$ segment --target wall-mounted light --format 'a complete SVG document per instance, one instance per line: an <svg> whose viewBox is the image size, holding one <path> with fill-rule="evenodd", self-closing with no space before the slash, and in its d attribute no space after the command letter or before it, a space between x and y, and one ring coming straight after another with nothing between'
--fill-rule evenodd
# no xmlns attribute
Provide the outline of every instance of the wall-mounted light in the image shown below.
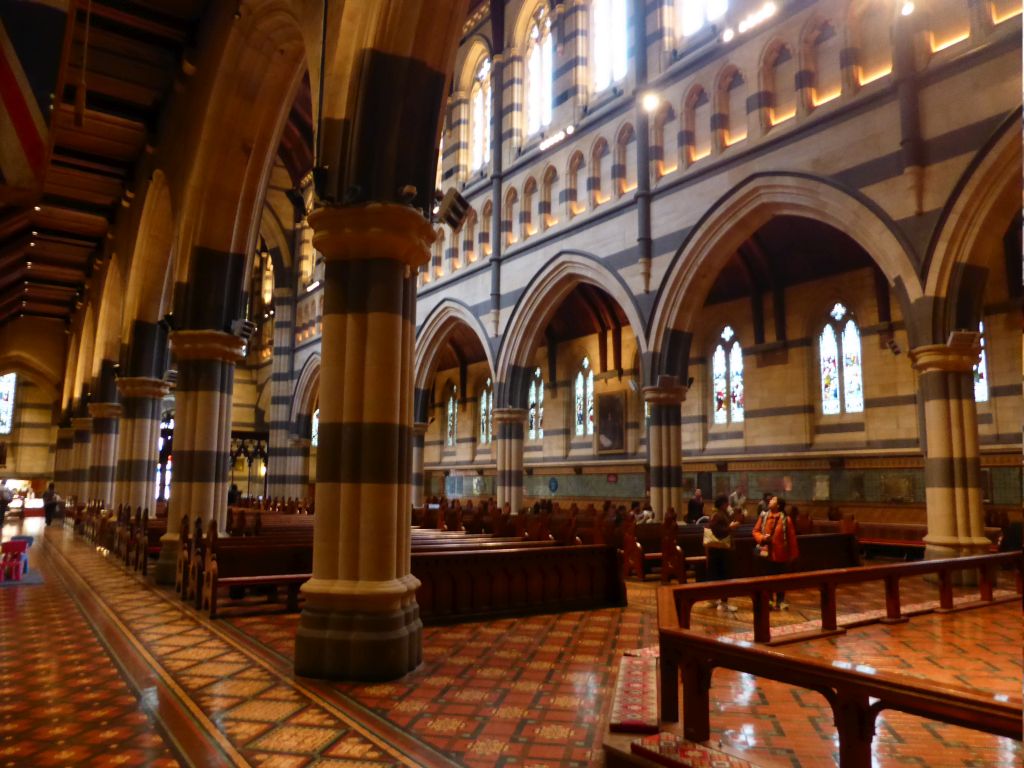
<svg viewBox="0 0 1024 768"><path fill-rule="evenodd" d="M662 102L661 98L657 93L651 92L647 92L642 96L641 103L643 109L648 113L653 113L660 107Z"/></svg>
<svg viewBox="0 0 1024 768"><path fill-rule="evenodd" d="M907 0L902 6L900 11L902 16L906 17L911 15L915 10L915 5L911 0Z"/></svg>
<svg viewBox="0 0 1024 768"><path fill-rule="evenodd" d="M317 280L310 284L306 288L306 293L310 293L315 290L320 286L320 282L321 281Z"/></svg>

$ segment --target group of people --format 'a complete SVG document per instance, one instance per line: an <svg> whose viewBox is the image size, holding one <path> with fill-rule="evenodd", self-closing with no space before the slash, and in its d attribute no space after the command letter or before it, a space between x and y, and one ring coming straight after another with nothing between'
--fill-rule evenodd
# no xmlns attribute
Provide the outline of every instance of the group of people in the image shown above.
<svg viewBox="0 0 1024 768"><path fill-rule="evenodd" d="M723 494L715 497L712 514L704 517L702 492L698 488L688 505L687 522L703 522L709 533L705 535L707 558L707 577L710 581L731 579L733 532L747 520L745 495L740 489L727 496ZM787 513L785 500L767 492L759 504L753 531L756 555L765 575L776 575L786 573L799 554L797 539L797 526ZM784 591L778 591L771 605L774 610L785 610L789 608ZM725 597L709 605L720 610L734 612L738 610ZM696 504L700 504L700 515L694 516Z"/></svg>

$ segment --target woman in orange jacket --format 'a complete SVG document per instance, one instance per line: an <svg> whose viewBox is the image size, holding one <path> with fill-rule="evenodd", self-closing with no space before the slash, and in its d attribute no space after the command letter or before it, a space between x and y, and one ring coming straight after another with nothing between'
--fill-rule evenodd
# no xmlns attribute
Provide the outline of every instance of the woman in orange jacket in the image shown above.
<svg viewBox="0 0 1024 768"><path fill-rule="evenodd" d="M785 502L774 495L770 500L767 512L761 515L755 524L753 534L767 574L773 575L786 573L799 554L797 542L796 527L785 513ZM777 610L786 610L789 606L784 599L784 591L776 592L776 600L773 607Z"/></svg>

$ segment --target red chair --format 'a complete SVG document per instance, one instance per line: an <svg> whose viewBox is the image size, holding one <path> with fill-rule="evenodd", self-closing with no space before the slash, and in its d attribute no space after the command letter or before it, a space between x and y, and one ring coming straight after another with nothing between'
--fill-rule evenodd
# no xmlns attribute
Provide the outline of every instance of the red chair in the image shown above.
<svg viewBox="0 0 1024 768"><path fill-rule="evenodd" d="M28 541L6 541L0 547L0 580L20 581L23 575L27 570L27 557Z"/></svg>

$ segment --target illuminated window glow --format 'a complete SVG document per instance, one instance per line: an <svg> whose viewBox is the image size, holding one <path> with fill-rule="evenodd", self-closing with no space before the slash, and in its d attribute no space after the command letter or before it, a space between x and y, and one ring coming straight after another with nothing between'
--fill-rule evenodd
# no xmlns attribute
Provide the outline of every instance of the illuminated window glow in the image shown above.
<svg viewBox="0 0 1024 768"><path fill-rule="evenodd" d="M311 447L318 447L319 417L320 409L318 408L313 411L311 422Z"/></svg>
<svg viewBox="0 0 1024 768"><path fill-rule="evenodd" d="M676 0L675 7L677 36L684 38L690 36L701 30L706 24L722 18L728 10L728 0Z"/></svg>
<svg viewBox="0 0 1024 768"><path fill-rule="evenodd" d="M529 439L534 440L543 439L544 391L544 383L539 366L535 371L529 389L528 432Z"/></svg>
<svg viewBox="0 0 1024 768"><path fill-rule="evenodd" d="M723 330L718 344L712 356L712 395L713 421L717 424L736 423L744 421L744 394L742 349L731 326L726 326Z"/></svg>
<svg viewBox="0 0 1024 768"><path fill-rule="evenodd" d="M580 436L593 434L594 424L594 378L588 357L584 357L575 381L575 435Z"/></svg>
<svg viewBox="0 0 1024 768"><path fill-rule="evenodd" d="M491 95L490 60L485 58L481 63L474 78L470 96L470 171L482 169L488 161L491 149L490 141L491 135Z"/></svg>
<svg viewBox="0 0 1024 768"><path fill-rule="evenodd" d="M493 398L492 383L490 378L488 378L481 393L479 402L480 412L480 423L479 442L482 444L487 444L491 442L493 438Z"/></svg>
<svg viewBox="0 0 1024 768"><path fill-rule="evenodd" d="M527 136L532 136L551 123L553 74L553 48L550 19L547 13L546 4L542 4L538 9L529 31L526 53L526 76L525 103Z"/></svg>
<svg viewBox="0 0 1024 768"><path fill-rule="evenodd" d="M979 403L989 401L989 389L987 369L987 362L986 347L983 322L979 322L979 332L981 335L981 351L979 361L974 367L973 371L974 385L974 393L975 401Z"/></svg>
<svg viewBox="0 0 1024 768"><path fill-rule="evenodd" d="M17 375L13 372L0 376L0 434L11 434L13 427L13 421L14 401Z"/></svg>
<svg viewBox="0 0 1024 768"><path fill-rule="evenodd" d="M594 91L598 93L624 78L628 71L627 18L626 0L593 0L591 8L591 27L593 79Z"/></svg>
<svg viewBox="0 0 1024 768"><path fill-rule="evenodd" d="M456 445L458 424L458 410L457 387L452 385L447 402L446 437L446 445L450 447Z"/></svg>
<svg viewBox="0 0 1024 768"><path fill-rule="evenodd" d="M830 312L831 319L824 327L819 337L819 360L821 380L822 412L827 415L862 412L864 407L861 343L859 329L844 304L836 303Z"/></svg>

